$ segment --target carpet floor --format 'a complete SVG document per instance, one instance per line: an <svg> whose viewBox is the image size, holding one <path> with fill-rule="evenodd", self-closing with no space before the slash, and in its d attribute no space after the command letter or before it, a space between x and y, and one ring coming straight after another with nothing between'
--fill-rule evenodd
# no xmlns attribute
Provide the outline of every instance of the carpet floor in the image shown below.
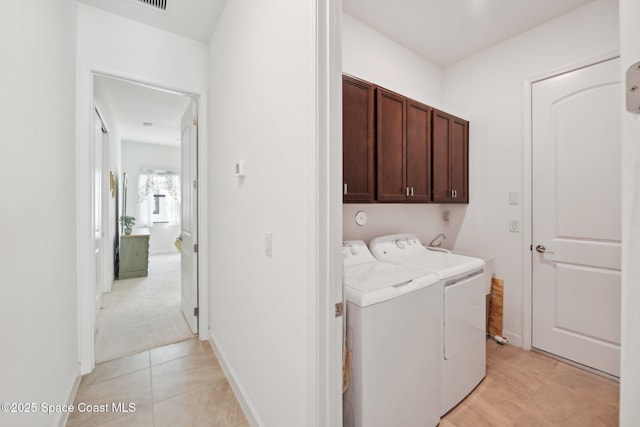
<svg viewBox="0 0 640 427"><path fill-rule="evenodd" d="M95 339L95 358L96 364L194 337L181 312L180 303L181 294L180 277L180 254L150 255L148 276L145 277L114 281L112 292L103 295L101 311L98 315Z"/></svg>

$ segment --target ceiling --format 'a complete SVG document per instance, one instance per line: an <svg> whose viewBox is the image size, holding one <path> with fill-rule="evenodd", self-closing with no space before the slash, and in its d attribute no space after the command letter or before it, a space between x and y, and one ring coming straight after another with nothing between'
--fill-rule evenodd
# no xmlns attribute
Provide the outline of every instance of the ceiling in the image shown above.
<svg viewBox="0 0 640 427"><path fill-rule="evenodd" d="M79 0L85 3L116 14L206 43L210 41L213 31L226 0L167 0L166 12L142 3L138 0Z"/></svg>
<svg viewBox="0 0 640 427"><path fill-rule="evenodd" d="M441 67L445 67L462 59L588 3L594 0L347 0L343 0L343 11L380 32L396 42Z"/></svg>
<svg viewBox="0 0 640 427"><path fill-rule="evenodd" d="M189 96L161 90L122 80L97 75L94 80L94 96L98 104L109 111L111 119L115 122L120 138L124 141L147 143L172 146L180 146L181 128L181 119L191 99ZM151 123L151 126L145 126L144 123Z"/></svg>
<svg viewBox="0 0 640 427"><path fill-rule="evenodd" d="M437 65L444 67L583 5L594 0L342 0L343 11L379 31L393 40ZM167 11L160 11L137 0L80 0L85 3L122 16L206 43L210 40L219 16L227 0L167 0Z"/></svg>

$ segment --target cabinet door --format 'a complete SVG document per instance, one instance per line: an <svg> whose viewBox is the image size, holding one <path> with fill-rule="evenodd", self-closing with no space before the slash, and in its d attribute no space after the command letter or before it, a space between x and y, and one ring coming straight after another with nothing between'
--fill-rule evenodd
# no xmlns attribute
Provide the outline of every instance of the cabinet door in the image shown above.
<svg viewBox="0 0 640 427"><path fill-rule="evenodd" d="M405 133L405 118L406 98L377 87L376 108L377 132L376 144L377 148L377 200L389 202L406 200L406 189L405 164L406 160Z"/></svg>
<svg viewBox="0 0 640 427"><path fill-rule="evenodd" d="M343 76L343 177L344 189L343 202L366 202L373 201L375 196L375 180L374 175L375 171L374 144L374 86L370 84L348 76Z"/></svg>
<svg viewBox="0 0 640 427"><path fill-rule="evenodd" d="M451 123L450 158L450 175L451 189L453 192L452 202L461 203L468 203L468 139L469 125L467 121L452 116Z"/></svg>
<svg viewBox="0 0 640 427"><path fill-rule="evenodd" d="M432 108L412 100L407 99L406 127L406 184L410 189L409 196L407 196L407 201L418 202L428 202L431 197L431 120Z"/></svg>
<svg viewBox="0 0 640 427"><path fill-rule="evenodd" d="M433 113L432 166L432 174L433 202L468 203L468 121L434 109Z"/></svg>
<svg viewBox="0 0 640 427"><path fill-rule="evenodd" d="M432 124L433 128L432 149L432 188L433 194L432 200L435 202L449 202L451 199L451 193L449 169L449 151L450 129L450 115L434 109Z"/></svg>

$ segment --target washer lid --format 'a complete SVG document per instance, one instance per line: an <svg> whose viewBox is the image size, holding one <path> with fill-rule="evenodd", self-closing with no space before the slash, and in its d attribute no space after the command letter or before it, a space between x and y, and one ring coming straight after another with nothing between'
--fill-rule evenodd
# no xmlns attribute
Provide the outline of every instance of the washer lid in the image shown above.
<svg viewBox="0 0 640 427"><path fill-rule="evenodd" d="M437 275L433 274L426 274L423 270L409 269L394 264L375 261L374 262L351 267L345 267L344 277L345 295L347 300L359 306L364 307L392 299L429 286L439 282Z"/></svg>
<svg viewBox="0 0 640 427"><path fill-rule="evenodd" d="M436 273L440 279L448 279L460 275L469 273L484 268L485 264L481 259L444 252L429 250L422 245L414 234L399 234L379 237L373 240L370 244L371 251L376 258L380 260L414 268L418 268L431 273Z"/></svg>
<svg viewBox="0 0 640 427"><path fill-rule="evenodd" d="M363 241L348 241L343 243L344 271L344 277L345 293L347 300L362 307L388 300L431 285L440 281L436 275L426 273L422 270L400 266L396 264L378 261L371 254Z"/></svg>

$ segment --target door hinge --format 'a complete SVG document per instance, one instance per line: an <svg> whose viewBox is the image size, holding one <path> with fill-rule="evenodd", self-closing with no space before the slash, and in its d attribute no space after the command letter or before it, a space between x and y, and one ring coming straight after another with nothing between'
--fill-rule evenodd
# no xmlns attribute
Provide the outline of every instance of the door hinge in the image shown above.
<svg viewBox="0 0 640 427"><path fill-rule="evenodd" d="M194 180L193 183L193 188L194 190L198 190L198 184L197 180Z"/></svg>
<svg viewBox="0 0 640 427"><path fill-rule="evenodd" d="M533 245L531 243L530 247L530 251L534 250L533 249Z"/></svg>
<svg viewBox="0 0 640 427"><path fill-rule="evenodd" d="M193 125L196 126L198 125L198 116L194 116L193 121Z"/></svg>
<svg viewBox="0 0 640 427"><path fill-rule="evenodd" d="M335 317L341 317L343 314L343 303L341 302L335 304Z"/></svg>
<svg viewBox="0 0 640 427"><path fill-rule="evenodd" d="M195 243L193 248L193 252L195 253L199 253L198 252L199 247L197 243Z"/></svg>
<svg viewBox="0 0 640 427"><path fill-rule="evenodd" d="M626 108L628 112L638 114L640 113L640 62L637 62L629 67L626 72Z"/></svg>
<svg viewBox="0 0 640 427"><path fill-rule="evenodd" d="M194 307L194 317L198 317L199 315L199 307Z"/></svg>

